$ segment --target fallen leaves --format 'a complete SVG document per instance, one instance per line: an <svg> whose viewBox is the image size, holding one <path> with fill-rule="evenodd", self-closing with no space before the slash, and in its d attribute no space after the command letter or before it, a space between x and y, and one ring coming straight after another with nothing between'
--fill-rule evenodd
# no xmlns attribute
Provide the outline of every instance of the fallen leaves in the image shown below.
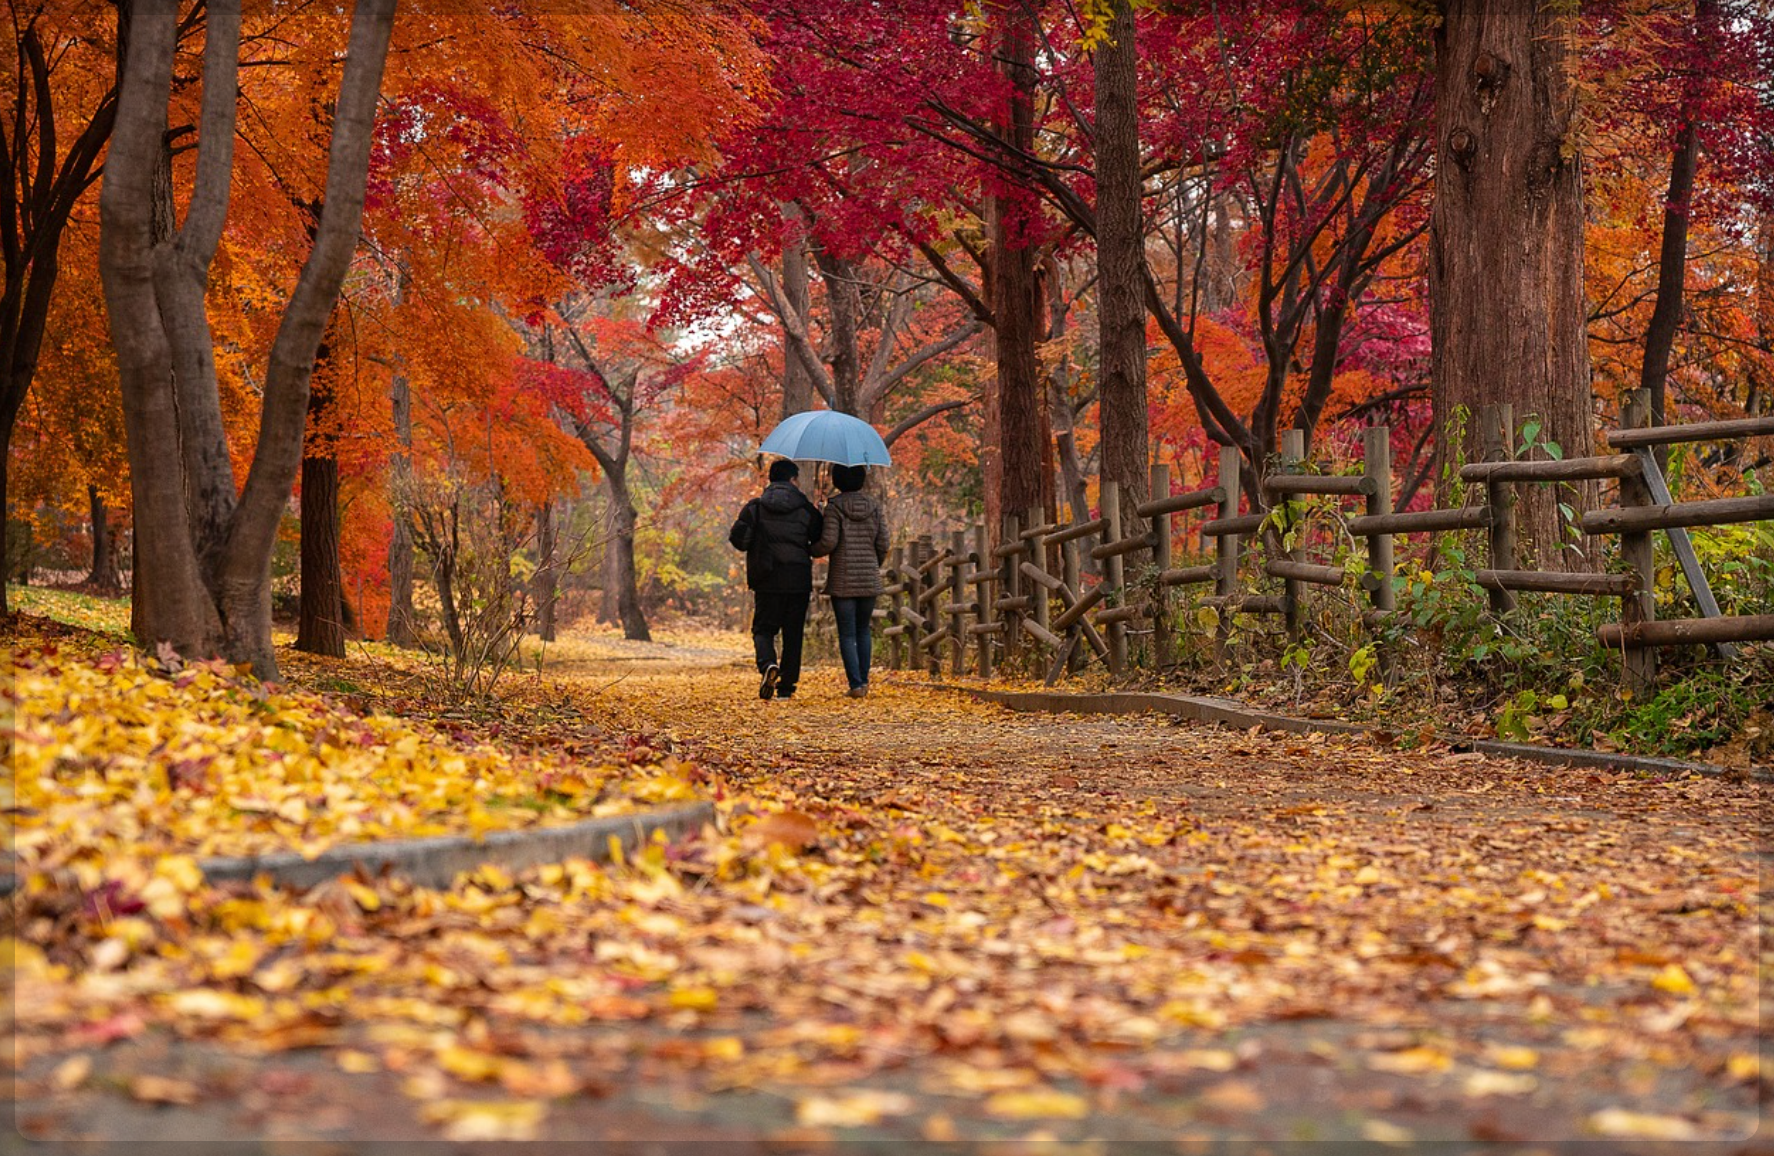
<svg viewBox="0 0 1774 1156"><path fill-rule="evenodd" d="M1257 1129L1289 1100L1269 1079L1262 1032L1325 1033L1305 1054L1359 1086L1407 1086L1438 1105L1554 1101L1574 1071L1686 1073L1746 1112L1757 1092L1753 790L1743 786L1504 774L1496 762L1409 758L1349 740L1237 736L1251 755L1231 782L1218 732L1131 720L1022 718L891 678L862 707L809 680L793 703L761 707L740 672L656 673L551 692L551 709L603 734L633 734L629 760L600 761L564 791L562 747L513 751L350 712L300 691L256 695L221 671L162 674L122 661L63 679L78 662L44 655L28 725L48 806L31 815L14 948L20 1031L49 1055L141 1035L151 1023L230 1048L332 1046L335 1076L389 1079L427 1124L453 1140L541 1137L562 1126L544 1105L616 1078L779 1092L799 1129L874 1128L951 1140L993 1121L1084 1136L1156 1086L1234 1131ZM519 873L484 871L437 892L382 878L344 878L305 895L205 884L193 861L204 838L264 840L298 822L310 840L336 835L346 806L404 808L412 824L532 820L694 786L721 801L723 825L693 841L644 847L607 867L574 861ZM1697 1115L1587 1115L1572 1108L1569 1134L1649 1135L1658 1128L1714 1134ZM64 683L142 715L125 740L78 728ZM224 748L285 732L284 770L229 786L244 757ZM382 757L430 769L431 785L344 783ZM1475 1015L1488 1025L1484 1041L1420 1025ZM179 756L179 782L153 778L150 740ZM1410 1133L1371 1118L1350 1128L1386 1144ZM441 787L458 809L423 813L411 800ZM1350 1045L1339 1032L1353 1024L1404 1024ZM536 808L491 801L527 789Z"/></svg>

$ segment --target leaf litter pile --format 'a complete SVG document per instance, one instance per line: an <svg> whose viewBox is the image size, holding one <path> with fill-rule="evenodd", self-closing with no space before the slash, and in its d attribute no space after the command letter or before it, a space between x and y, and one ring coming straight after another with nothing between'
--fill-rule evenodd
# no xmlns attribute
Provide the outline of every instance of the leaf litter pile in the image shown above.
<svg viewBox="0 0 1774 1156"><path fill-rule="evenodd" d="M1749 1135L1768 1087L1757 1056L1760 785L1548 769L1445 753L1405 754L1355 739L1244 734L1146 719L1014 715L902 675L851 701L828 669L811 672L794 702L758 702L752 674L706 650L632 671L586 658L561 682L521 687L515 709L445 734L294 691L268 695L215 668L164 672L130 659L25 652L19 660L15 819L21 888L11 919L19 1120L28 1135L189 1136L207 1120L224 1135L343 1138L761 1137L776 1145L827 1138L1545 1140L1611 1138L1641 1146ZM575 861L513 875L487 867L444 891L416 890L397 878L347 878L303 894L203 883L189 856L281 838L291 844L570 815L576 774L592 798L675 798L690 786L718 803L719 827L600 866ZM594 735L626 752L619 764L585 768ZM489 807L492 797L546 799L542 807Z"/></svg>

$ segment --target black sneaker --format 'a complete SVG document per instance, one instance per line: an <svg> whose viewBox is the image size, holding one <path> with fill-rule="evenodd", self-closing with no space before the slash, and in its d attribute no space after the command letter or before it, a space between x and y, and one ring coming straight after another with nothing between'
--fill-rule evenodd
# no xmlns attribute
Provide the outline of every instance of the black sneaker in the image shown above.
<svg viewBox="0 0 1774 1156"><path fill-rule="evenodd" d="M794 688L790 687L779 690L776 694L777 700L785 700L792 699L795 694Z"/></svg>
<svg viewBox="0 0 1774 1156"><path fill-rule="evenodd" d="M775 695L780 673L779 666L771 663L764 672L758 693L761 700L771 700Z"/></svg>

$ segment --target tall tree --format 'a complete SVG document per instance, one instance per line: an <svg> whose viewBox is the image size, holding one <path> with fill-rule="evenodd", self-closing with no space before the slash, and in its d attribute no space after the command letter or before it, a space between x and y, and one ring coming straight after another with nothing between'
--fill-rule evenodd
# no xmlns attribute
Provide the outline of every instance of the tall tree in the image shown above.
<svg viewBox="0 0 1774 1156"><path fill-rule="evenodd" d="M101 264L119 368L131 470L141 641L192 655L223 654L269 679L278 672L271 639L270 569L277 528L300 462L314 360L357 242L380 82L393 23L394 0L361 0L351 20L347 52L336 99L324 198L311 251L285 307L264 375L260 423L247 478L237 500L221 421L214 352L204 300L209 271L226 220L232 174L241 16L212 8L207 18L197 170L184 223L169 239L155 238L155 173L165 138L178 26L175 14L143 6L128 13L129 43L101 200Z"/></svg>
<svg viewBox="0 0 1774 1156"><path fill-rule="evenodd" d="M1105 39L1094 47L1095 113L1094 138L1096 167L1102 477L1117 482L1122 494L1141 501L1148 489L1148 415L1144 281L1145 236L1137 90L1139 61L1132 0L1109 0L1113 12Z"/></svg>
<svg viewBox="0 0 1774 1156"><path fill-rule="evenodd" d="M1568 49L1574 14L1555 0L1531 0L1500 14L1483 0L1445 0L1436 34L1437 179L1430 231L1433 400L1436 419L1445 431L1461 412L1474 414L1487 403L1510 403L1519 422L1532 415L1569 458L1592 452L1594 419L1588 368L1583 289L1583 209L1576 95ZM1540 566L1561 569L1581 566L1582 554L1564 549L1558 495L1548 486L1523 487L1518 509L1521 529ZM1475 461L1478 431L1473 420L1460 450Z"/></svg>
<svg viewBox="0 0 1774 1156"><path fill-rule="evenodd" d="M988 212L997 377L991 405L995 407L1002 471L997 495L999 516L1045 507L1042 482L1048 439L1043 428L1043 384L1036 350L1041 324L1036 272L1038 215L1031 179L1017 163L1005 167L1001 190L993 195ZM1036 72L1034 61L1037 36L1036 15L1029 0L1011 0L1001 11L999 56L1007 81L1007 106L1000 113L999 131L1013 159L1034 155Z"/></svg>

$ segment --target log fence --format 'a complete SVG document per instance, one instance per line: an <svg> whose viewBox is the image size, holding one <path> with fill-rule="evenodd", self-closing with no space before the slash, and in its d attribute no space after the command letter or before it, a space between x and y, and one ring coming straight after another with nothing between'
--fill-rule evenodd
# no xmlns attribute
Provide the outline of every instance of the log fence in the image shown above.
<svg viewBox="0 0 1774 1156"><path fill-rule="evenodd" d="M926 534L893 549L886 567L884 630L890 667L986 678L1026 652L1049 686L1095 661L1119 677L1130 671L1134 638L1149 638L1152 663L1171 665L1192 619L1178 613L1175 590L1211 587L1194 601L1217 612L1212 642L1223 654L1241 617L1276 615L1296 642L1306 627L1308 588L1333 588L1367 595L1362 622L1385 674L1396 658L1383 643L1399 638L1396 537L1482 530L1489 563L1472 574L1498 616L1510 615L1520 592L1620 600L1619 621L1598 627L1599 643L1621 653L1626 683L1639 689L1654 683L1658 647L1705 644L1730 657L1732 643L1774 639L1774 615L1723 616L1700 566L1685 528L1774 519L1774 494L1673 502L1654 453L1665 445L1774 435L1774 417L1651 428L1645 399L1636 392L1622 404L1622 428L1606 434L1613 453L1573 459L1515 457L1512 414L1507 406L1488 407L1479 414L1481 458L1457 471L1474 500L1461 508L1395 511L1389 428L1377 425L1364 431L1360 473L1328 473L1306 459L1300 431L1284 431L1272 471L1256 489L1268 506L1240 513L1242 461L1236 448L1222 448L1215 484L1173 494L1170 466L1153 465L1148 500L1127 502L1113 481L1101 482L1099 509L1057 521L1038 509L1006 515L993 538L983 523L948 530L945 542ZM1589 537L1619 537L1618 569L1609 573L1568 572L1523 568L1518 552L1515 487L1589 480L1616 482L1619 505L1581 512L1575 526ZM1703 618L1665 621L1655 619L1653 535L1666 534ZM1334 506L1356 549L1347 565L1309 556L1305 527L1313 510ZM1193 537L1211 544L1212 558L1177 566L1178 521L1190 517ZM1254 583L1279 582L1279 594L1241 586L1241 567L1262 556L1246 573ZM1082 559L1098 562L1101 576L1091 581Z"/></svg>

